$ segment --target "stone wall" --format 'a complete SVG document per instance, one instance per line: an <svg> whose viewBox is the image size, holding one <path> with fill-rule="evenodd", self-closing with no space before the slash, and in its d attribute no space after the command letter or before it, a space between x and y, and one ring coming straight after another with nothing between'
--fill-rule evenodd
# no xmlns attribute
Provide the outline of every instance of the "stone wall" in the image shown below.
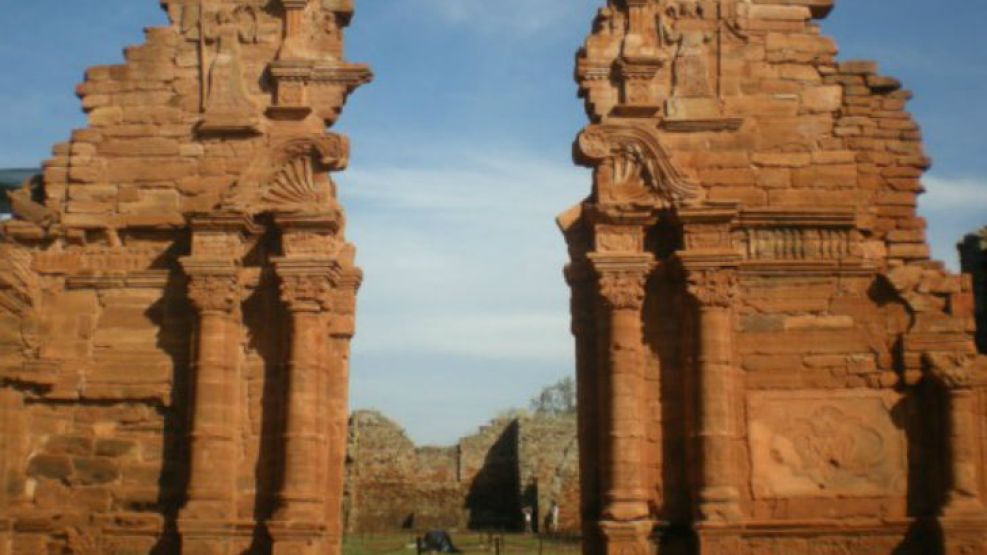
<svg viewBox="0 0 987 555"><path fill-rule="evenodd" d="M404 529L517 530L523 527L522 507L530 506L537 512L542 530L553 502L560 505L560 531L574 531L579 529L578 483L575 420L573 416L532 416L508 417L495 420L451 447L415 447L398 425L377 412L361 411L351 416L346 495L346 528L351 533L387 532Z"/></svg>
<svg viewBox="0 0 987 555"><path fill-rule="evenodd" d="M978 347L981 353L987 354L987 227L978 232L968 235L959 246L961 261L962 271L972 277L976 310L977 332L977 339Z"/></svg>
<svg viewBox="0 0 987 555"><path fill-rule="evenodd" d="M586 553L647 553L658 540L671 552L709 555L783 553L987 553L987 364L974 347L972 282L930 259L924 221L915 211L928 163L919 126L905 109L911 93L869 61L838 61L836 45L816 23L836 7L833 0L610 0L599 12L577 57L576 77L590 123L576 139L575 162L594 170L587 197L558 218L572 256L566 274L572 288Z"/></svg>
<svg viewBox="0 0 987 555"><path fill-rule="evenodd" d="M343 32L354 14L351 0L143 0L160 4L168 16L168 25L146 29L144 44L125 48L123 64L90 67L77 90L89 124L55 147L40 176L14 195L12 220L0 223L0 545L0 554L77 553L337 553L339 549L347 403L348 349L354 326L355 296L361 277L330 173L345 168L349 140L326 129L338 119L347 95L371 77L368 67L343 60Z"/></svg>

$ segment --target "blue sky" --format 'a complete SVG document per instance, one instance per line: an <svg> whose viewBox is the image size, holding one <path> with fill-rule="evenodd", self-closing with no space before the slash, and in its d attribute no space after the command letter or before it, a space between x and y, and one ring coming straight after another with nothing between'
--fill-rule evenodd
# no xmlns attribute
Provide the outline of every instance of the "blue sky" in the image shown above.
<svg viewBox="0 0 987 555"><path fill-rule="evenodd" d="M585 36L600 0L362 0L347 39L348 58L373 64L377 80L352 96L336 129L353 138L351 169L338 178L353 240L367 276L361 294L352 372L352 407L381 409L405 426L415 441L448 444L504 409L522 405L543 386L572 371L572 343L568 331L568 294L560 273L566 253L552 218L589 192L589 175L570 164L571 140L586 121L572 81L573 54ZM936 256L955 266L954 244L962 234L987 222L987 37L980 28L987 17L987 2L967 0L837 0L837 9L824 24L824 31L839 40L842 59L877 58L883 72L901 79L917 95L910 107L922 125L935 166L925 180L929 192L921 201ZM47 156L51 145L85 122L72 91L87 66L120 62L122 46L141 42L141 27L165 23L156 0L0 0L5 23L0 42L0 167L34 166Z"/></svg>

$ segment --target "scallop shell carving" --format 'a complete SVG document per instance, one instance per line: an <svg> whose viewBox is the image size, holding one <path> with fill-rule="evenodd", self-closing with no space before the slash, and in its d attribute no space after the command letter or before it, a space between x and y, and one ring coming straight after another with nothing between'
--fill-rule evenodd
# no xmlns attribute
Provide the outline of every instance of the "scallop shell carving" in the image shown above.
<svg viewBox="0 0 987 555"><path fill-rule="evenodd" d="M312 165L308 158L298 158L288 163L280 169L263 193L262 200L266 203L276 206L311 205L317 204L321 198L315 180Z"/></svg>

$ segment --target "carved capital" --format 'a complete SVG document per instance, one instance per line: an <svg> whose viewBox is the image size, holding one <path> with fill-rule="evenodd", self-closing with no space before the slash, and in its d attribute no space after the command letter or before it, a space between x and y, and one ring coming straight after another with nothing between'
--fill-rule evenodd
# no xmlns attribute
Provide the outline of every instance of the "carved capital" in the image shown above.
<svg viewBox="0 0 987 555"><path fill-rule="evenodd" d="M954 352L925 352L923 356L923 363L927 371L935 378L940 381L951 390L962 390L971 389L976 383L976 377L975 366L977 357L974 353Z"/></svg>
<svg viewBox="0 0 987 555"><path fill-rule="evenodd" d="M331 258L319 257L288 257L275 260L276 270L281 282L281 298L291 311L321 312L332 310L334 290L339 280L340 272L339 264Z"/></svg>
<svg viewBox="0 0 987 555"><path fill-rule="evenodd" d="M216 312L231 313L240 299L241 292L238 276L238 269L233 259L229 258L217 258L187 257L180 260L182 266L189 278L188 289L188 298L199 312Z"/></svg>
<svg viewBox="0 0 987 555"><path fill-rule="evenodd" d="M212 312L231 313L240 297L240 290L236 274L201 274L191 275L188 287L188 297L197 310L203 313Z"/></svg>
<svg viewBox="0 0 987 555"><path fill-rule="evenodd" d="M701 307L722 308L730 308L737 293L737 279L735 271L724 269L704 269L689 272L687 278L687 291L698 303Z"/></svg>
<svg viewBox="0 0 987 555"><path fill-rule="evenodd" d="M606 306L614 310L641 310L645 297L645 286L647 279L647 273L640 271L611 271L607 270L601 273L599 280L601 298Z"/></svg>
<svg viewBox="0 0 987 555"><path fill-rule="evenodd" d="M281 276L281 298L292 312L312 312L329 311L332 307L332 283L328 275L300 275L290 274Z"/></svg>

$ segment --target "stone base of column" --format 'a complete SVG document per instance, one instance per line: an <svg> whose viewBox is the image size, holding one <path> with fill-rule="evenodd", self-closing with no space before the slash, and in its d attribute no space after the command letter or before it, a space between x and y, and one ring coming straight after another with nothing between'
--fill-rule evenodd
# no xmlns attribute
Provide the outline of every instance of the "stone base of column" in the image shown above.
<svg viewBox="0 0 987 555"><path fill-rule="evenodd" d="M604 546L603 555L651 555L656 551L651 541L653 523L649 520L645 521L620 522L614 521L601 521L599 524Z"/></svg>
<svg viewBox="0 0 987 555"><path fill-rule="evenodd" d="M942 534L942 555L962 555L987 553L987 515L960 517L940 517L939 524Z"/></svg>
<svg viewBox="0 0 987 555"><path fill-rule="evenodd" d="M0 519L0 555L10 555L12 548L12 541L11 532L13 528L13 522L9 519Z"/></svg>
<svg viewBox="0 0 987 555"><path fill-rule="evenodd" d="M181 537L182 555L234 555L236 545L240 527L238 523L229 521L208 520L193 518L180 518L178 522L178 530Z"/></svg>
<svg viewBox="0 0 987 555"><path fill-rule="evenodd" d="M942 514L944 518L954 518L962 520L981 519L987 518L987 511L982 503L977 497L960 495L955 492L950 492L942 509Z"/></svg>
<svg viewBox="0 0 987 555"><path fill-rule="evenodd" d="M739 500L739 494L735 487L724 486L718 487L706 487L701 489L699 496L699 512L704 522L737 522L743 519L743 512L740 507Z"/></svg>
<svg viewBox="0 0 987 555"><path fill-rule="evenodd" d="M272 555L339 555L339 541L331 541L326 528L322 524L272 521L268 525L268 530L273 541ZM332 545L338 546L333 550Z"/></svg>
<svg viewBox="0 0 987 555"><path fill-rule="evenodd" d="M698 548L697 555L734 555L744 552L745 542L740 531L733 529L727 529L716 527L709 527L701 525L696 529Z"/></svg>

